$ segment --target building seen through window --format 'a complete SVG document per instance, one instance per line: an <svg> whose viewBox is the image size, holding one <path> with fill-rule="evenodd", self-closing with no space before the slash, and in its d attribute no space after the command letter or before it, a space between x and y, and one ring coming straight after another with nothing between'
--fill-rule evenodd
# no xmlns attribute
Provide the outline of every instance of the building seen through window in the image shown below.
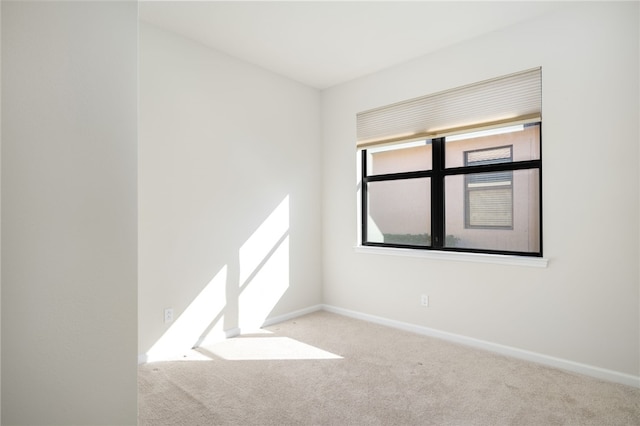
<svg viewBox="0 0 640 426"><path fill-rule="evenodd" d="M453 136L400 143L363 150L363 214L363 232L363 244L400 247L433 248L446 250L490 252L541 255L540 154L540 123L533 123Z"/></svg>

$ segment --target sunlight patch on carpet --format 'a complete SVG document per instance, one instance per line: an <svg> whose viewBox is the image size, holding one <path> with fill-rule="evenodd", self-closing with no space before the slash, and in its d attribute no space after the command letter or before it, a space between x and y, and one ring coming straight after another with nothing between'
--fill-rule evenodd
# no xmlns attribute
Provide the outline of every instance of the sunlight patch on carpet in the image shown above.
<svg viewBox="0 0 640 426"><path fill-rule="evenodd" d="M331 359L342 359L342 357L332 353L287 337L243 337L226 340L212 345L201 347L200 350L211 354L226 360L308 360Z"/></svg>

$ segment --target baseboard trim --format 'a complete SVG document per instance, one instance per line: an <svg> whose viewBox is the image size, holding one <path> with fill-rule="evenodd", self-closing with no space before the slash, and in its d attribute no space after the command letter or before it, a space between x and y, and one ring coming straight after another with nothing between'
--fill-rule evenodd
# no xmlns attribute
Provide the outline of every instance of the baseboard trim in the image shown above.
<svg viewBox="0 0 640 426"><path fill-rule="evenodd" d="M232 328L234 329L227 330L223 332L223 338L219 340L222 340L232 338L237 336L241 334L241 329L239 328Z"/></svg>
<svg viewBox="0 0 640 426"><path fill-rule="evenodd" d="M262 327L266 327L272 325L292 319L314 312L318 311L323 309L323 305L319 304L285 314L273 317L267 319L263 322ZM219 341L235 337L243 333L242 332L241 328L235 328L218 333L207 341L208 344L214 341ZM149 359L148 354L138 354L138 365L147 363Z"/></svg>
<svg viewBox="0 0 640 426"><path fill-rule="evenodd" d="M325 305L319 304L315 305L278 316L269 318L264 321L262 327L267 327L275 324L293 319L304 315L318 311L323 310L324 306Z"/></svg>
<svg viewBox="0 0 640 426"><path fill-rule="evenodd" d="M601 379L634 387L640 388L640 377L602 368L542 354L473 338L394 320L337 307L330 305L322 305L322 309L326 311L406 331L437 338L456 343L536 363Z"/></svg>

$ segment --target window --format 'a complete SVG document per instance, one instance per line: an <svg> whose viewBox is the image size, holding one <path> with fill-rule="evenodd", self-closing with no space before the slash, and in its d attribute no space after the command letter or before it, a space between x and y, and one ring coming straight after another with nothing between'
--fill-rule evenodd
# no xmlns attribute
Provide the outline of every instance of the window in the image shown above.
<svg viewBox="0 0 640 426"><path fill-rule="evenodd" d="M394 136L392 131L375 141L375 133L381 131L369 125L362 126L369 131L364 143L359 143L361 167L361 244L367 246L395 247L416 249L542 256L541 177L541 121L538 102L536 114L510 114L511 119L503 118L436 131L413 131L410 137ZM373 112L385 119L373 121L383 123L388 132L389 118L408 105L400 103ZM470 108L470 100L455 90L452 96L463 100L452 105L456 116L464 116L464 108ZM466 86L462 91L472 90L480 106L484 105L476 87ZM518 75L537 78L539 91L540 73L540 69ZM432 102L431 96L408 102L414 110L417 103ZM437 93L439 108L448 97ZM490 85L502 84L501 79L494 79ZM519 88L511 96L520 99ZM431 111L422 121L429 123ZM514 102L502 102L512 108ZM488 85L484 81L482 90L486 91ZM406 114L411 118L417 114Z"/></svg>

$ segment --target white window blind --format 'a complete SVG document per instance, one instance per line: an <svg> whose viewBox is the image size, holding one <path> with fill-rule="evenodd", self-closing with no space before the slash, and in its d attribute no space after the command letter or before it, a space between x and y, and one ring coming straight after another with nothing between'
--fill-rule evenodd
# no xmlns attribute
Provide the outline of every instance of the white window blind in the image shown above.
<svg viewBox="0 0 640 426"><path fill-rule="evenodd" d="M432 138L466 132L472 129L488 128L502 126L509 123L518 124L541 121L541 67L520 72L421 97L374 109L357 114L357 147L361 148L415 138Z"/></svg>
<svg viewBox="0 0 640 426"><path fill-rule="evenodd" d="M513 227L513 192L510 186L509 188L482 188L468 192L468 227Z"/></svg>

